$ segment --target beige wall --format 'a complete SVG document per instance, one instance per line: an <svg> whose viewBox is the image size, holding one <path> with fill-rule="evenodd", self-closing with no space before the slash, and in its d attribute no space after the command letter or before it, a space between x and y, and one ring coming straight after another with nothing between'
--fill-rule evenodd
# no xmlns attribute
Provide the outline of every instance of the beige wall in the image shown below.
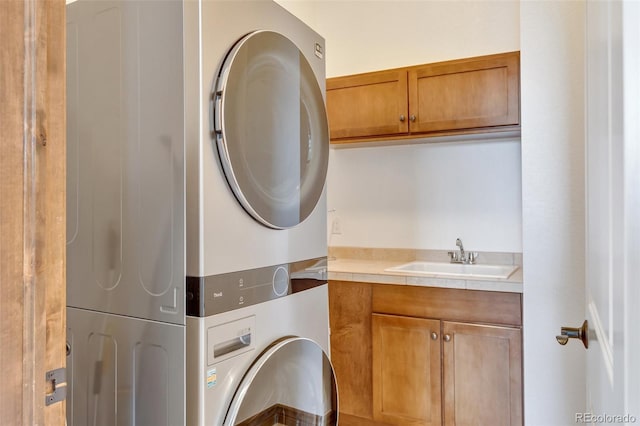
<svg viewBox="0 0 640 426"><path fill-rule="evenodd" d="M339 220L343 234L330 236L330 245L342 246L397 247L443 249L455 248L455 239L460 236L470 250L520 252L522 248L520 153L519 137L500 142L474 141L465 143L431 144L332 150L328 181L328 208L335 211L329 215L329 229L333 220ZM516 1L312 1L280 0L279 2L326 38L327 76L334 76L450 59L519 50L520 42L520 4Z"/></svg>
<svg viewBox="0 0 640 426"><path fill-rule="evenodd" d="M327 56L327 73L329 77L450 59L519 50L519 3L515 1L478 1L388 0L384 1L362 0L357 1L347 0L334 1L320 0L277 0L281 4L325 37Z"/></svg>

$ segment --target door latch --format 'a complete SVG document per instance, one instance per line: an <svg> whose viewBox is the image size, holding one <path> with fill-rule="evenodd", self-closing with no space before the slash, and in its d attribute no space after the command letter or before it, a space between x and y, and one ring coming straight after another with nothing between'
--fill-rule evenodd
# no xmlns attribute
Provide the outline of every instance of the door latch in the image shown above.
<svg viewBox="0 0 640 426"><path fill-rule="evenodd" d="M51 382L52 386L52 393L46 394L45 397L45 405L48 406L66 399L67 392L66 379L66 368L60 368L46 372L45 378L47 382Z"/></svg>

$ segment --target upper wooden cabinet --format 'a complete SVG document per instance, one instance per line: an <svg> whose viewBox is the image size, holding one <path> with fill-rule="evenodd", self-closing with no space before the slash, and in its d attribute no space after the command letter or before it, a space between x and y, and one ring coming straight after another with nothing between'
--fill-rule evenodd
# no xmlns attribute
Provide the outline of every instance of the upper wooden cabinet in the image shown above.
<svg viewBox="0 0 640 426"><path fill-rule="evenodd" d="M327 80L327 107L330 125L330 139L369 137L373 135L393 135L406 134L409 130L407 111L408 102L407 81L407 70L398 70L386 71L336 78Z"/></svg>
<svg viewBox="0 0 640 426"><path fill-rule="evenodd" d="M506 53L349 76L327 79L327 107L332 144L374 140L396 139L516 130L519 128L519 52Z"/></svg>
<svg viewBox="0 0 640 426"><path fill-rule="evenodd" d="M409 113L411 118L410 132L425 132L444 131L514 125L519 125L519 52L440 63L413 68L408 71L409 91Z"/></svg>

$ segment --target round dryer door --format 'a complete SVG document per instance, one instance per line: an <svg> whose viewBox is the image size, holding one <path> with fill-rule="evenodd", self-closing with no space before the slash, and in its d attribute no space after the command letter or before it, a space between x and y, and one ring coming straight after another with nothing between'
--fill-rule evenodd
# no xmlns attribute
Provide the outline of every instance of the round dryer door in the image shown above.
<svg viewBox="0 0 640 426"><path fill-rule="evenodd" d="M224 422L225 426L241 425L243 426L258 425L264 426L297 424L311 426L337 426L338 406L334 371L326 354L318 344L307 338L290 337L276 342L259 357L246 374L235 394Z"/></svg>
<svg viewBox="0 0 640 426"><path fill-rule="evenodd" d="M323 191L327 170L329 147L327 116L322 91L311 66L303 54L292 41L278 33L270 31L256 31L239 40L228 54L221 68L212 97L212 126L223 169L230 186L244 209L259 222L271 228L283 229L295 226L307 218L313 211Z"/></svg>

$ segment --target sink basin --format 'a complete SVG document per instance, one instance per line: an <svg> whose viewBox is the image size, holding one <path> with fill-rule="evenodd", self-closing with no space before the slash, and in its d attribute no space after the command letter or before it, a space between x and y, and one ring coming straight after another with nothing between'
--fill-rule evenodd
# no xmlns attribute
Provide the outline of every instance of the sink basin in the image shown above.
<svg viewBox="0 0 640 426"><path fill-rule="evenodd" d="M518 269L518 265L500 265L478 264L459 264L436 262L413 261L405 264L390 268L385 269L385 271L394 272L402 272L416 274L463 277L478 278L493 278L506 279Z"/></svg>

